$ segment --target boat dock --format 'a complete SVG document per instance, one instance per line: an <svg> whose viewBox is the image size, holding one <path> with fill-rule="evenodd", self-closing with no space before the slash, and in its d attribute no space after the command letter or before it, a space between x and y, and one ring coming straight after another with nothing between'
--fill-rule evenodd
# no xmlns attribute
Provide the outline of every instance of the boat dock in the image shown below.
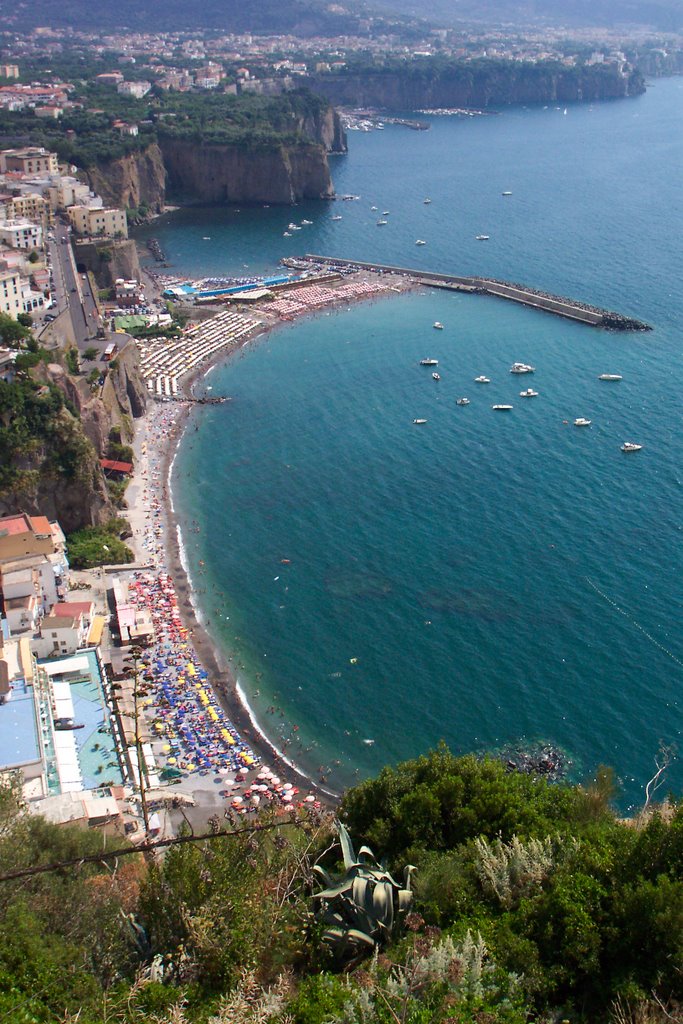
<svg viewBox="0 0 683 1024"><path fill-rule="evenodd" d="M307 254L299 260L330 270L364 270L379 273L389 273L408 277L426 286L494 296L592 326L619 331L648 331L652 329L650 325L619 313L598 308L579 301L546 293L528 286L489 278L452 275L313 254Z"/></svg>

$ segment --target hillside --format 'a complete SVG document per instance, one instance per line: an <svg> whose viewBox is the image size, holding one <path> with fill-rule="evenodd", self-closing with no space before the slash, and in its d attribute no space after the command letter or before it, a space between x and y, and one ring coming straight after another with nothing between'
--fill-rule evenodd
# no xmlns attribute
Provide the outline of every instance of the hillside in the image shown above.
<svg viewBox="0 0 683 1024"><path fill-rule="evenodd" d="M384 0L378 5L395 14L423 17L445 24L472 23L483 25L501 25L528 27L532 25L575 28L580 27L606 27L647 26L662 31L680 31L683 27L683 5L677 0L573 0L569 3L564 0L432 0L428 5L422 0Z"/></svg>

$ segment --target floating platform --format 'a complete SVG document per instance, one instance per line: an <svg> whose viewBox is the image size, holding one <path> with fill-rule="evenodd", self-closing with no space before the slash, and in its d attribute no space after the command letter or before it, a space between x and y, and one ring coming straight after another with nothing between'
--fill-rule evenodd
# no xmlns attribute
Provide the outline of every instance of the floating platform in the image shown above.
<svg viewBox="0 0 683 1024"><path fill-rule="evenodd" d="M333 269L357 269L380 273L390 273L408 277L427 286L494 296L600 328L617 331L650 331L653 327L637 319L615 312L598 308L579 301L546 293L528 286L489 278L441 274L427 271L313 254L307 254L299 260Z"/></svg>

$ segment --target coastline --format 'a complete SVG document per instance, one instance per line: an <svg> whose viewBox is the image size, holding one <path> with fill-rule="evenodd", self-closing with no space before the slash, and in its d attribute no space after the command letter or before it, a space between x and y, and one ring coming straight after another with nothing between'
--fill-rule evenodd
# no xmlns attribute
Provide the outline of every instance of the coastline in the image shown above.
<svg viewBox="0 0 683 1024"><path fill-rule="evenodd" d="M247 743L262 764L272 768L288 785L309 792L307 797L327 806L335 806L343 794L327 786L324 776L318 780L308 774L281 750L260 724L244 693L230 659L211 636L201 620L188 566L184 563L182 549L182 525L174 504L171 480L175 458L191 418L195 391L206 375L216 366L236 356L251 342L265 337L286 323L279 319L263 317L263 310L254 331L230 349L217 352L214 357L185 376L177 400L172 402L158 402L151 398L144 418L136 424L134 443L136 469L129 492L129 518L133 532L133 542L139 561L144 562L149 556L141 543L150 524L146 497L158 500L163 564L156 567L157 571L166 571L173 581L178 609L189 639L202 667L208 674L208 684L242 740ZM415 284L405 278L395 280L386 278L381 293L358 296L354 301L365 301L411 290ZM355 282L376 281L376 274L353 274ZM351 304L346 296L340 296L338 307ZM157 490L152 489L152 474L158 477ZM329 310L329 306L323 309L311 309L307 315ZM244 781L256 775L259 765ZM167 422L160 430L162 420Z"/></svg>

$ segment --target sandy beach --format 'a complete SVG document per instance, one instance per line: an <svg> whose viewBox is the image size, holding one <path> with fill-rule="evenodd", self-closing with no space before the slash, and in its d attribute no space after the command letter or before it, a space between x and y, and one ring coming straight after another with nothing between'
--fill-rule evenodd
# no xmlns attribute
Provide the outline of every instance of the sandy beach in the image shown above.
<svg viewBox="0 0 683 1024"><path fill-rule="evenodd" d="M240 813L256 809L264 799L283 810L302 805L334 804L340 796L325 785L325 779L315 781L296 769L255 726L238 694L236 678L229 660L217 648L200 621L193 606L191 586L182 562L178 539L179 524L173 506L169 479L172 463L189 418L201 415L202 405L192 404L193 390L214 362L215 358L182 379L182 393L176 401L150 401L144 419L137 421L134 440L135 473L126 493L133 546L138 564L155 567L136 576L132 584L143 600L152 602L169 598L174 615L172 632L168 634L163 616L157 618L158 635L148 657L149 678L159 676L150 684L157 692L146 712L149 728L160 732L154 751L157 763L168 771L169 763L179 775L179 791L188 792L205 807L228 808ZM280 324L271 312L260 316L256 331L260 337ZM195 757L191 762L187 734L180 716L187 715L194 726ZM404 291L412 285L404 278L397 282L385 280L383 291ZM238 346L217 356L221 361L236 355L251 338L243 338ZM193 688L196 673L201 675L197 682L202 703L197 703ZM359 300L378 297L376 292L359 295ZM184 664L186 658L192 667L188 678ZM185 700L189 691L193 702Z"/></svg>

